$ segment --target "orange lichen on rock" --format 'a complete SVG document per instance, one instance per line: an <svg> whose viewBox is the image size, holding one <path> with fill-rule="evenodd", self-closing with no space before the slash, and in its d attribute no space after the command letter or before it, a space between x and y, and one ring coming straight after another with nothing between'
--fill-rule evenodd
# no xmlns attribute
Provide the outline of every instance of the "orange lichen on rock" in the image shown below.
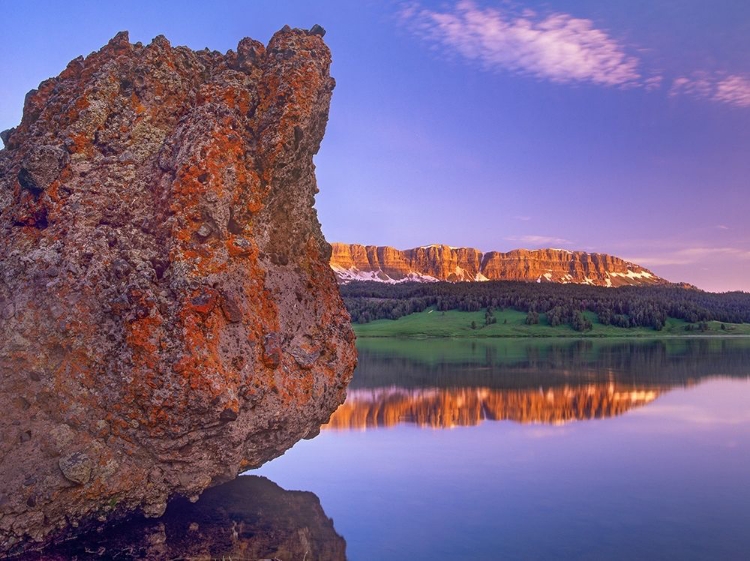
<svg viewBox="0 0 750 561"><path fill-rule="evenodd" d="M323 138L334 81L329 75L330 53L318 34L284 27L267 46L244 38L234 53L195 52L158 37L149 45L131 44L123 32L97 53L72 61L59 77L48 80L28 95L20 126L3 134L6 146L0 153L0 358L1 394L14 401L0 425L0 554L20 551L140 508L148 515L160 515L170 495L197 496L206 486L227 480L278 455L302 437L313 434L342 400L356 359L351 328L328 263L331 249L322 236L313 205L317 190L312 159Z"/></svg>

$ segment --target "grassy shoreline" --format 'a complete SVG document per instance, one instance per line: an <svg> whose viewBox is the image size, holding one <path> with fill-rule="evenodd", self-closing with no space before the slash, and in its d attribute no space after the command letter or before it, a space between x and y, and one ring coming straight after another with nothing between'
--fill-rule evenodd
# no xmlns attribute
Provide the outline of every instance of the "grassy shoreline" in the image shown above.
<svg viewBox="0 0 750 561"><path fill-rule="evenodd" d="M610 338L625 337L629 338L704 337L750 337L750 324L735 324L712 321L706 323L704 331L698 329L698 325L673 318L668 319L663 329L658 331L648 327L623 328L600 324L595 313L587 312L583 314L591 321L592 329L582 332L576 331L569 325L550 326L545 314L539 314L539 323L535 325L526 325L526 313L508 309L495 312L496 323L485 325L485 311L467 312L454 310L442 312L433 309L429 309L393 320L378 320L365 324L352 324L357 338L370 338L389 337L419 339L424 338ZM685 328L692 326L691 331Z"/></svg>

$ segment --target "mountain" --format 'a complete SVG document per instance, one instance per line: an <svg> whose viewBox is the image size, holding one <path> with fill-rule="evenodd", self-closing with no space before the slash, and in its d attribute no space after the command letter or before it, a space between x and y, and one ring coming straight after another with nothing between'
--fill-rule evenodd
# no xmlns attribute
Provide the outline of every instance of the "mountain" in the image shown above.
<svg viewBox="0 0 750 561"><path fill-rule="evenodd" d="M345 283L355 280L369 280L390 283L397 283L409 281L429 282L442 281L473 281L506 280L586 284L599 286L614 287L629 285L642 285L665 284L669 282L641 266L610 255L558 249L543 249L535 250L517 249L505 253L494 251L485 253L473 248L457 248L444 245L433 245L404 250L400 250L387 246L366 246L355 244L332 243L331 267L340 283Z"/></svg>

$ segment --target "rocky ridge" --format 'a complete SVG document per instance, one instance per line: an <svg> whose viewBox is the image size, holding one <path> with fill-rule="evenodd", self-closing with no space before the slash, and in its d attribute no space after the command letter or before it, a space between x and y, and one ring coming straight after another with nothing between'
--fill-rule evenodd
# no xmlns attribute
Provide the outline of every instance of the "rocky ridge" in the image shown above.
<svg viewBox="0 0 750 561"><path fill-rule="evenodd" d="M664 284L668 282L643 267L606 254L556 249L527 250L519 249L504 253L495 251L484 253L472 248L457 248L444 245L433 245L404 250L399 250L386 246L366 246L355 244L332 243L332 255L330 264L341 284L355 280L367 280L390 283L412 281L425 282L446 281L450 282L500 280L590 284L589 285L613 287L632 285Z"/></svg>
<svg viewBox="0 0 750 561"><path fill-rule="evenodd" d="M197 497L204 490L283 453L299 439L314 436L343 398L356 360L353 335L329 264L330 246L324 241L313 205L317 190L312 159L324 134L334 82L329 73L331 58L318 25L309 31L284 28L265 45L248 38L227 54L174 47L161 35L148 45L130 44L127 33L120 33L98 52L73 60L58 77L47 80L27 95L21 125L2 134L6 149L0 150L0 405L5 413L0 419L0 554L18 553L139 510L150 516L162 515L171 496Z"/></svg>

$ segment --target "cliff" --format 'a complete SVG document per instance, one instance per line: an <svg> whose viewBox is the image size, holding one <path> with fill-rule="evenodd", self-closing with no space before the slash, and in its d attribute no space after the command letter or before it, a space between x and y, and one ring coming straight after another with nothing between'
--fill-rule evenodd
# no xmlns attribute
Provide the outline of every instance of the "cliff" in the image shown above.
<svg viewBox="0 0 750 561"><path fill-rule="evenodd" d="M312 31L281 29L266 46L247 38L226 54L171 46L163 36L146 45L132 44L122 32L99 51L72 61L58 77L47 80L27 95L21 125L2 134L6 147L0 154L0 408L0 553L16 553L138 510L151 517L163 514L168 498L177 494L195 500L205 488L223 482L284 452L300 438L314 436L344 396L356 359L351 329L329 264L330 248L322 236L313 203L317 190L312 159L323 137L334 80L329 76L330 55L318 25Z"/></svg>
<svg viewBox="0 0 750 561"><path fill-rule="evenodd" d="M556 249L529 250L519 249L504 253L494 251L485 253L472 248L455 248L443 245L434 245L405 250L399 250L385 246L381 247L352 244L333 243L330 263L339 281L344 283L354 280L371 280L383 282L424 281L471 281L504 280L545 282L574 283L613 287L628 285L662 284L667 282L646 269L637 265L609 255Z"/></svg>

